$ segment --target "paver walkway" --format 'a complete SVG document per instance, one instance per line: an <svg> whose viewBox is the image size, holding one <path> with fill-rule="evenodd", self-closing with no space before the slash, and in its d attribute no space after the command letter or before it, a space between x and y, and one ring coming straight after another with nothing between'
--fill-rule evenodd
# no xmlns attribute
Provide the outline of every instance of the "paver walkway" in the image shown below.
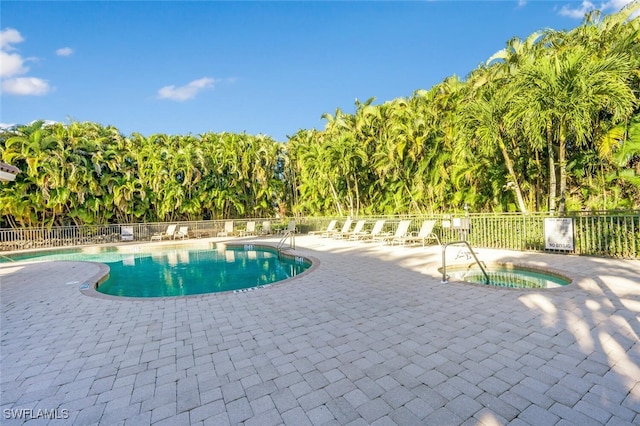
<svg viewBox="0 0 640 426"><path fill-rule="evenodd" d="M198 425L244 424L249 425L338 425L555 424L601 425L640 424L640 262L556 255L479 250L481 258L526 262L564 271L576 281L567 288L539 291L498 289L460 283L441 284L438 272L441 252L438 247L418 248L388 247L299 236L297 252L320 260L317 270L294 280L254 291L158 300L108 300L81 295L78 285L101 271L94 263L0 263L1 331L2 335L0 373L2 424L22 424L24 420L9 417L64 416L51 424ZM46 424L42 417L26 424Z"/></svg>

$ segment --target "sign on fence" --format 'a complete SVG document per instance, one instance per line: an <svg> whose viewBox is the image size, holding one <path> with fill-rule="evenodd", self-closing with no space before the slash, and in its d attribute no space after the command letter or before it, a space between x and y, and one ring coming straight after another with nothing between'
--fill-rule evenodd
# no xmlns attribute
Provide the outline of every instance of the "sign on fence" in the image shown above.
<svg viewBox="0 0 640 426"><path fill-rule="evenodd" d="M544 225L545 249L550 250L559 250L574 251L574 241L573 218L544 218Z"/></svg>
<svg viewBox="0 0 640 426"><path fill-rule="evenodd" d="M130 241L134 240L133 227L131 226L121 226L121 237L122 241Z"/></svg>

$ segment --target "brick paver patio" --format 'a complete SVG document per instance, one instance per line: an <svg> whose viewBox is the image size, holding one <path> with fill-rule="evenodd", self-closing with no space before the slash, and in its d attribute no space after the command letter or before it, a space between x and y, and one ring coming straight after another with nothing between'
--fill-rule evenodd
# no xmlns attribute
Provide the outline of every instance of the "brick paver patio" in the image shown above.
<svg viewBox="0 0 640 426"><path fill-rule="evenodd" d="M391 247L299 236L297 252L319 260L316 270L293 280L254 291L154 300L110 300L86 296L78 288L90 278L102 274L97 264L75 262L0 264L1 328L1 402L3 424L23 424L25 417L37 417L26 424L45 424L47 415L62 417L51 424L158 425L329 425L554 424L607 425L640 424L640 262L570 256L478 250L481 259L527 263L563 271L575 281L567 288L548 290L510 290L458 283L441 284L437 270L441 254L439 247L417 248Z"/></svg>

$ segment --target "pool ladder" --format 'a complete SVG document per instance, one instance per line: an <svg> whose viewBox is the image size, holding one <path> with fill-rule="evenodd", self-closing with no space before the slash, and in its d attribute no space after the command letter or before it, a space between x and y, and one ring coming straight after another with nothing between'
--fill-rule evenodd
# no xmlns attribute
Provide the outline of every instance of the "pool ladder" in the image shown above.
<svg viewBox="0 0 640 426"><path fill-rule="evenodd" d="M468 242L464 240L460 240L444 244L442 250L442 283L444 284L448 283L448 277L446 273L446 250L448 246L452 245L465 244L473 257L476 263L480 268L485 278L485 284L490 285L490 280L482 261L481 263L478 258L476 254L471 246Z"/></svg>
<svg viewBox="0 0 640 426"><path fill-rule="evenodd" d="M287 240L289 240L289 249L294 249L295 251L295 235L294 231L288 230L286 230L283 237L282 237L277 246L277 250L279 258L282 250L285 249L284 246Z"/></svg>

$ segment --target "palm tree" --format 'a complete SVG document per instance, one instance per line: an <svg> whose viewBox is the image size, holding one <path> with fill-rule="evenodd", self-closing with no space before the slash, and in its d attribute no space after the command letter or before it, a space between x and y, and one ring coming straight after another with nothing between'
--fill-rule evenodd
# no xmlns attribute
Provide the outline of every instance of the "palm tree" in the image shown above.
<svg viewBox="0 0 640 426"><path fill-rule="evenodd" d="M470 133L472 145L479 144L481 151L490 152L496 148L498 148L503 158L509 174L511 186L508 186L514 190L519 210L523 213L527 211L520 184L514 168L514 163L508 149L508 141L513 145L514 139L507 134L507 125L504 119L510 103L510 88L507 84L502 90L487 90L481 93L466 106L464 112L464 118L465 124Z"/></svg>
<svg viewBox="0 0 640 426"><path fill-rule="evenodd" d="M549 140L550 176L554 176L553 151L557 147L560 178L559 187L559 212L564 212L567 189L567 144L578 146L585 144L592 134L594 125L598 115L603 113L608 115L613 122L620 122L631 114L635 97L627 82L631 69L631 62L627 56L617 54L601 58L590 56L582 49L575 48L555 54L545 55L533 64L524 67L517 77L514 107L510 113L513 120L521 120L534 142L541 141L546 134ZM550 189L550 210L553 210L555 189L552 185Z"/></svg>
<svg viewBox="0 0 640 426"><path fill-rule="evenodd" d="M45 205L50 198L50 176L58 172L51 168L51 164L48 160L50 156L50 149L55 146L56 142L42 121L38 121L26 126L19 126L6 140L5 147L2 151L2 157L4 161L10 162L23 171L17 177L13 189L19 186L22 193L5 206L7 214L12 216L15 221L25 226L38 226L49 225L53 224L50 212ZM27 201L23 200L23 194L27 194Z"/></svg>

